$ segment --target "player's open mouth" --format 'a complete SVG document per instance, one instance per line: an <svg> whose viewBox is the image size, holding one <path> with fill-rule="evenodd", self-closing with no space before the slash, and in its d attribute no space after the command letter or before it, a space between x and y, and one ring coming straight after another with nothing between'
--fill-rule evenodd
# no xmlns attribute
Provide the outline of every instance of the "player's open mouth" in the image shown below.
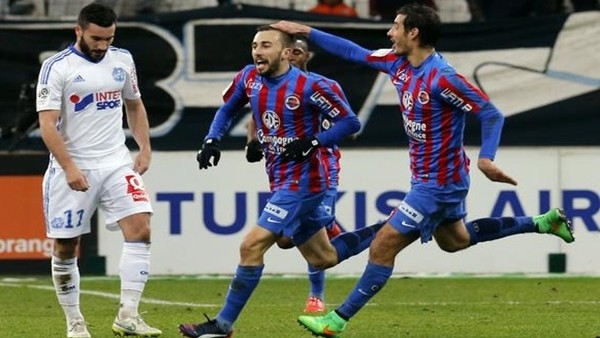
<svg viewBox="0 0 600 338"><path fill-rule="evenodd" d="M264 70L267 66L267 61L263 60L255 60L255 64L258 71L260 71Z"/></svg>

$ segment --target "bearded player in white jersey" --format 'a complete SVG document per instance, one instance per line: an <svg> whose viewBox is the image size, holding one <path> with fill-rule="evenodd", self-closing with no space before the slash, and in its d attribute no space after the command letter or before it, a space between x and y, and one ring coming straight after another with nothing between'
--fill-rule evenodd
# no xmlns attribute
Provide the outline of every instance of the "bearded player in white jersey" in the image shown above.
<svg viewBox="0 0 600 338"><path fill-rule="evenodd" d="M121 284L120 306L112 327L113 333L123 336L157 337L161 331L146 324L138 312L138 307L149 272L150 262L150 218L152 210L141 176L149 167L151 152L147 114L138 88L134 60L128 51L111 46L116 32L116 14L112 9L94 2L81 10L75 30L77 42L43 62L39 76L37 90L37 110L39 114L41 136L50 152L50 163L43 180L43 202L47 236L55 239L52 261L52 276L58 299L67 318L67 337L91 337L80 309L80 276L76 255L81 235L90 233L90 218L98 207L103 210L108 228L121 229L124 241L119 268ZM122 126L124 104L128 125L140 150L133 161L125 143L125 136Z"/></svg>

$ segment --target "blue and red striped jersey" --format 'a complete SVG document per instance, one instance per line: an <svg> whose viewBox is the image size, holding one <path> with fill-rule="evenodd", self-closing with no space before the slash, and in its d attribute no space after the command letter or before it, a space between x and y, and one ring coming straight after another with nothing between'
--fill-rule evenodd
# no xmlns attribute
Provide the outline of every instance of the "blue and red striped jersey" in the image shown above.
<svg viewBox="0 0 600 338"><path fill-rule="evenodd" d="M328 171L328 175L330 183L330 187L333 188L337 187L339 183L339 174L341 170L340 160L341 156L341 153L338 145L334 144L333 146L320 148L322 159ZM310 72L309 74L318 77L320 77L326 81L331 85L333 91L338 95L346 102L348 102L343 90L337 81L333 80L314 72ZM322 130L327 130L331 127L333 123L332 119L326 116L322 116L321 125Z"/></svg>
<svg viewBox="0 0 600 338"><path fill-rule="evenodd" d="M266 169L269 179L271 192L282 189L305 192L321 192L329 187L329 173L322 159L322 152L318 151L308 160L300 162L285 161L280 156L286 145L297 139L315 136L322 147L331 147L344 138L359 130L360 122L346 101L332 87L331 83L324 78L305 73L295 67L290 67L289 71L282 75L274 78L261 76L257 72L254 65L248 65L237 74L231 84L224 92L225 103L218 109L205 139L212 138L220 139L228 129L234 116L245 104L250 103L253 118L257 128L257 137L265 154ZM320 129L323 117L331 118L332 127L326 130Z"/></svg>
<svg viewBox="0 0 600 338"><path fill-rule="evenodd" d="M443 185L460 181L469 171L469 160L464 149L464 131L466 114L473 114L481 121L482 141L479 157L494 159L500 139L504 118L500 111L491 103L487 95L471 84L462 76L438 53L434 51L419 67L413 67L405 57L395 55L390 48L372 51L363 48L348 40L325 33L316 29L312 29L309 38L313 42L330 53L350 61L364 64L388 74L398 93L404 128L409 140L410 167L413 181L432 182Z"/></svg>

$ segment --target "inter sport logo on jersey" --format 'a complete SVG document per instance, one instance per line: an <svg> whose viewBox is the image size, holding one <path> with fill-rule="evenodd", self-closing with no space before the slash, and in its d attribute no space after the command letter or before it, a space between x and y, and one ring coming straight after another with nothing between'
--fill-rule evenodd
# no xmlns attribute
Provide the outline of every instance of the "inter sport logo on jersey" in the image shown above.
<svg viewBox="0 0 600 338"><path fill-rule="evenodd" d="M74 111L79 112L84 110L91 104L95 102L97 110L111 109L121 107L121 91L108 91L106 92L91 93L83 97L74 94L70 96L70 100L74 105Z"/></svg>

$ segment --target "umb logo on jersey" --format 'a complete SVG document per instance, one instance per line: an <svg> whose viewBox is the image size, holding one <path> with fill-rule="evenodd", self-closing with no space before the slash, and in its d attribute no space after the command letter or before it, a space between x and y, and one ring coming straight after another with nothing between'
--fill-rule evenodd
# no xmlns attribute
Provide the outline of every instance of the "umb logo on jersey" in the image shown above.
<svg viewBox="0 0 600 338"><path fill-rule="evenodd" d="M274 111L268 110L262 114L261 118L264 125L269 129L278 129L280 125L281 122L279 116Z"/></svg>
<svg viewBox="0 0 600 338"><path fill-rule="evenodd" d="M75 94L71 95L69 99L74 105L74 111L79 112L85 109L94 102L96 102L96 109L98 110L111 109L121 107L121 91L109 91L105 92L92 93L87 95L82 98Z"/></svg>
<svg viewBox="0 0 600 338"><path fill-rule="evenodd" d="M134 202L149 201L149 199L142 182L140 177L136 175L128 175L125 177L127 184L127 193L132 196Z"/></svg>
<svg viewBox="0 0 600 338"><path fill-rule="evenodd" d="M441 92L441 96L450 104L455 106L465 112L469 112L474 108L468 103L466 103L464 99L459 96L450 89L446 88Z"/></svg>
<svg viewBox="0 0 600 338"><path fill-rule="evenodd" d="M296 95L292 95L285 98L285 105L288 109L292 110L296 110L300 105L300 98Z"/></svg>
<svg viewBox="0 0 600 338"><path fill-rule="evenodd" d="M329 116L332 118L336 117L340 113L339 109L332 104L327 98L320 93L319 92L315 92L310 96L310 100L313 102Z"/></svg>

